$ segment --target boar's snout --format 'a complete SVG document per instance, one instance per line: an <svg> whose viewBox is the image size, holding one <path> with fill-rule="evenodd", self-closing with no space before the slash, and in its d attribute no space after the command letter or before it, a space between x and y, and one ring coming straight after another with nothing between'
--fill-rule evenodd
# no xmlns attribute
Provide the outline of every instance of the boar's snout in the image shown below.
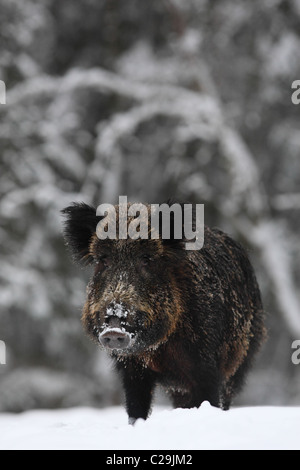
<svg viewBox="0 0 300 470"><path fill-rule="evenodd" d="M124 349L130 346L131 341L131 337L130 333L126 331L124 327L124 322L126 325L126 318L128 314L128 311L124 305L120 303L113 302L108 306L106 310L105 321L106 326L102 332L99 336L99 340L102 345L106 348L111 349Z"/></svg>
<svg viewBox="0 0 300 470"><path fill-rule="evenodd" d="M106 348L111 349L123 349L127 348L130 344L131 340L131 338L130 334L122 329L118 328L108 328L102 332L99 336L99 340L102 345Z"/></svg>

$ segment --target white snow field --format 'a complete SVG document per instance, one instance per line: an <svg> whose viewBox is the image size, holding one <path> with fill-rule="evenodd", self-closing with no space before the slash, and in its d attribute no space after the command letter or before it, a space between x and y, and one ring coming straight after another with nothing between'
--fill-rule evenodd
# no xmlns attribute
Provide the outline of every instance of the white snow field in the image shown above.
<svg viewBox="0 0 300 470"><path fill-rule="evenodd" d="M211 406L205 401L199 409L178 409L174 410L156 407L148 421L138 420L135 426L128 426L126 412L120 406L102 410L87 408L77 408L51 411L47 410L30 411L17 415L5 413L0 415L0 450L7 450L179 450L250 449L273 450L300 449L300 407L251 407L235 408L225 412Z"/></svg>

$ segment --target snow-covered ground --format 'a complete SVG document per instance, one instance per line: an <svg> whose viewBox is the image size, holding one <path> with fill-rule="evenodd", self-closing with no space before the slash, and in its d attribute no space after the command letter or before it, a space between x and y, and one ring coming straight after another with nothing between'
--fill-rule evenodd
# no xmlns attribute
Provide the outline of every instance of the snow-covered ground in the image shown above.
<svg viewBox="0 0 300 470"><path fill-rule="evenodd" d="M300 407L254 407L234 408L227 412L211 407L207 401L198 409L185 410L181 409L174 410L156 407L151 416L146 422L139 420L134 427L127 425L127 417L125 411L119 407L100 410L89 408L77 408L51 411L47 410L30 411L19 415L7 414L0 414L0 450L16 449L51 450L58 449L73 450L77 449L128 450L181 450L216 449L300 449Z"/></svg>

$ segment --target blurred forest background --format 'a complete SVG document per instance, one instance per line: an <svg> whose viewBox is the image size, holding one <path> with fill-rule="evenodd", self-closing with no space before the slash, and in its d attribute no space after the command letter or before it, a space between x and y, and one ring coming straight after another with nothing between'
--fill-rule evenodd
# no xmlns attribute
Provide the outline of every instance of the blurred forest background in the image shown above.
<svg viewBox="0 0 300 470"><path fill-rule="evenodd" d="M73 201L84 201L96 206L103 202L117 202L120 194L132 201L158 203L170 197L205 204L205 222L226 231L246 246L257 273L267 314L269 338L236 405L300 405L300 367L291 363L292 341L300 338L300 252L299 248L300 210L300 108L291 103L291 83L300 77L300 0L153 0L143 2L139 0L0 0L0 77L7 85L6 105L0 105L0 336L7 346L7 365L0 365L0 411L20 411L32 408L84 405L103 406L119 404L122 399L118 381L108 360L82 332L80 317L89 272L81 271L72 265L63 242L60 210Z"/></svg>

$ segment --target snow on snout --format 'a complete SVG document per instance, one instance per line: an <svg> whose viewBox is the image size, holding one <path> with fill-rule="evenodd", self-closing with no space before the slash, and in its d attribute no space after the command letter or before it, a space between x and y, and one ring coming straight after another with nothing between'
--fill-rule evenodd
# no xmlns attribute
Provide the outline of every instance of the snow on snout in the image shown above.
<svg viewBox="0 0 300 470"><path fill-rule="evenodd" d="M120 327L122 328L112 327L114 328L107 327L99 334L99 338L109 332L110 333L122 334L126 334L127 333L125 329L126 328Z"/></svg>
<svg viewBox="0 0 300 470"><path fill-rule="evenodd" d="M127 317L130 313L126 307L121 303L117 303L115 302L109 306L106 311L106 315L109 316L115 316L119 318L127 318Z"/></svg>

